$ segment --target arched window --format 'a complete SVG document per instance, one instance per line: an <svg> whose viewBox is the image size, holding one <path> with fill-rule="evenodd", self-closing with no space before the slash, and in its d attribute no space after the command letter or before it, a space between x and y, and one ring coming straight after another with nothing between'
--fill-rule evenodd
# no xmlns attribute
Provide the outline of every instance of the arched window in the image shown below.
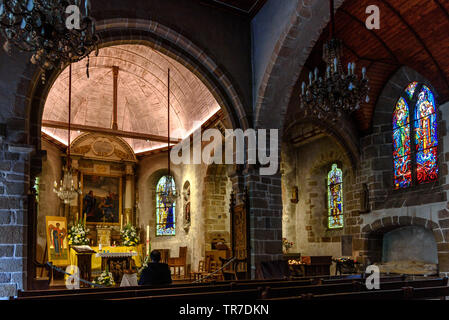
<svg viewBox="0 0 449 320"><path fill-rule="evenodd" d="M411 82L397 102L393 115L393 148L394 170L394 189L406 188L415 184L421 184L431 182L436 180L438 176L437 153L438 140L437 137L437 126L436 107L434 95L428 87L417 82ZM414 132L414 139L411 139L410 132ZM411 111L410 106L414 107Z"/></svg>
<svg viewBox="0 0 449 320"><path fill-rule="evenodd" d="M344 227L343 212L343 182L342 171L338 168L337 164L332 164L332 170L328 174L328 229L335 229Z"/></svg>
<svg viewBox="0 0 449 320"><path fill-rule="evenodd" d="M163 176L159 181L156 188L156 236L175 236L175 224L176 220L175 213L176 201L170 206L166 205L163 200L162 194L168 192L167 188L174 192L176 191L175 182L172 176Z"/></svg>

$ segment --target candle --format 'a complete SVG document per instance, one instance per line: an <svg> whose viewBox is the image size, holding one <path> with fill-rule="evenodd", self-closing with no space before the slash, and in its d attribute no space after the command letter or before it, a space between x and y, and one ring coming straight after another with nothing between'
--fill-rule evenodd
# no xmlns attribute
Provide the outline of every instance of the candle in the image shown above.
<svg viewBox="0 0 449 320"><path fill-rule="evenodd" d="M352 63L352 72L353 76L355 72L355 68L356 64L354 63Z"/></svg>
<svg viewBox="0 0 449 320"><path fill-rule="evenodd" d="M302 95L306 94L305 93L305 89L306 85L305 82L302 82Z"/></svg>
<svg viewBox="0 0 449 320"><path fill-rule="evenodd" d="M337 58L334 58L334 71L336 74L337 70L337 62L338 64Z"/></svg>
<svg viewBox="0 0 449 320"><path fill-rule="evenodd" d="M309 80L310 86L312 83L313 76L311 71L309 74Z"/></svg>
<svg viewBox="0 0 449 320"><path fill-rule="evenodd" d="M57 188L57 183L58 182L54 181L54 188Z"/></svg>
<svg viewBox="0 0 449 320"><path fill-rule="evenodd" d="M314 73L315 77L315 81L319 80L318 79L318 71L319 73L318 68L315 68Z"/></svg>
<svg viewBox="0 0 449 320"><path fill-rule="evenodd" d="M149 251L149 244L150 232L150 228L148 224L147 227L146 242L146 250L147 254L151 253Z"/></svg>

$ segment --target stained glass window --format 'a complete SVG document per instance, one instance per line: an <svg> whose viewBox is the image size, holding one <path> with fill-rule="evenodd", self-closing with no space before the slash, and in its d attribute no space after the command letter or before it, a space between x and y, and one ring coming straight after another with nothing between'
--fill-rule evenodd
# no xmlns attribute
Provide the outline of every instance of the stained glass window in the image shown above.
<svg viewBox="0 0 449 320"><path fill-rule="evenodd" d="M328 225L329 229L342 228L344 224L343 219L343 178L341 169L339 169L337 165L333 163L332 169L328 174Z"/></svg>
<svg viewBox="0 0 449 320"><path fill-rule="evenodd" d="M418 82L414 82L410 83L406 89L406 92L409 98L409 99L413 99L414 93L418 84Z"/></svg>
<svg viewBox="0 0 449 320"><path fill-rule="evenodd" d="M407 188L412 185L414 176L417 184L426 183L436 180L438 176L437 153L438 140L437 135L437 127L436 106L434 96L431 90L426 85L421 85L417 82L412 82L405 90L404 94L400 97L396 105L393 115L393 151L394 173L394 185L395 189ZM413 143L410 135L413 129L414 134ZM415 106L411 111L409 106ZM415 92L419 93L415 98Z"/></svg>
<svg viewBox="0 0 449 320"><path fill-rule="evenodd" d="M156 236L175 236L175 213L176 201L170 206L168 206L164 203L162 195L164 192L168 192L167 187L171 188L173 192L176 191L174 178L170 176L163 176L159 181L156 188ZM170 179L170 183L167 183L167 179Z"/></svg>
<svg viewBox="0 0 449 320"><path fill-rule="evenodd" d="M405 99L401 97L396 106L393 116L393 147L394 169L394 184L396 189L403 188L410 186L412 181L411 170L410 125L409 107Z"/></svg>
<svg viewBox="0 0 449 320"><path fill-rule="evenodd" d="M416 148L417 180L418 183L426 183L436 180L438 175L437 156L437 149L438 143L437 132L436 107L433 93L431 91L428 87L423 86L419 94L415 109L415 144Z"/></svg>

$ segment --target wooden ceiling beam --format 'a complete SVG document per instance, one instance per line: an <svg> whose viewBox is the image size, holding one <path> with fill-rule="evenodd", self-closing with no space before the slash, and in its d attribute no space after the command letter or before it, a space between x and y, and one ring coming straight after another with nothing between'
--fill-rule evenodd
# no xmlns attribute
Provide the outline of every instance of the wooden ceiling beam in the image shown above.
<svg viewBox="0 0 449 320"><path fill-rule="evenodd" d="M348 16L354 21L358 23L361 26L363 30L367 30L367 32L374 36L378 42L382 43L381 44L388 52L393 58L398 65L400 63L397 57L394 53L382 39L374 31L370 30L367 29L365 23L353 15L342 8L338 10L340 11Z"/></svg>
<svg viewBox="0 0 449 320"><path fill-rule="evenodd" d="M168 138L165 136L126 131L114 130L110 128L106 128L91 126L76 124L71 124L71 129L77 131L93 133L97 133L115 136L118 136L124 138L129 138L139 140L147 140L157 142L167 142ZM55 121L51 120L42 120L42 127L53 128L67 130L68 128L68 124L64 122ZM174 138L170 138L170 142L176 144L182 140Z"/></svg>
<svg viewBox="0 0 449 320"><path fill-rule="evenodd" d="M448 79L442 70L442 69L436 59L430 51L429 49L424 42L424 41L414 29L404 18L387 0L379 0L383 3L395 14L408 29L414 36L418 42L419 42L430 58L435 65L436 66L441 78L445 82L448 89L449 89L449 83Z"/></svg>

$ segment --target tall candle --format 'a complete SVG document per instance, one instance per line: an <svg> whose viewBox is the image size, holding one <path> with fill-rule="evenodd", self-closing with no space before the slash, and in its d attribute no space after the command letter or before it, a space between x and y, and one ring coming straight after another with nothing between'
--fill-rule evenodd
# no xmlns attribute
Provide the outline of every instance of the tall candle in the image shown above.
<svg viewBox="0 0 449 320"><path fill-rule="evenodd" d="M149 243L150 239L149 241L150 235L150 228L148 224L147 227L146 242L146 251L149 256L150 251L149 253Z"/></svg>

